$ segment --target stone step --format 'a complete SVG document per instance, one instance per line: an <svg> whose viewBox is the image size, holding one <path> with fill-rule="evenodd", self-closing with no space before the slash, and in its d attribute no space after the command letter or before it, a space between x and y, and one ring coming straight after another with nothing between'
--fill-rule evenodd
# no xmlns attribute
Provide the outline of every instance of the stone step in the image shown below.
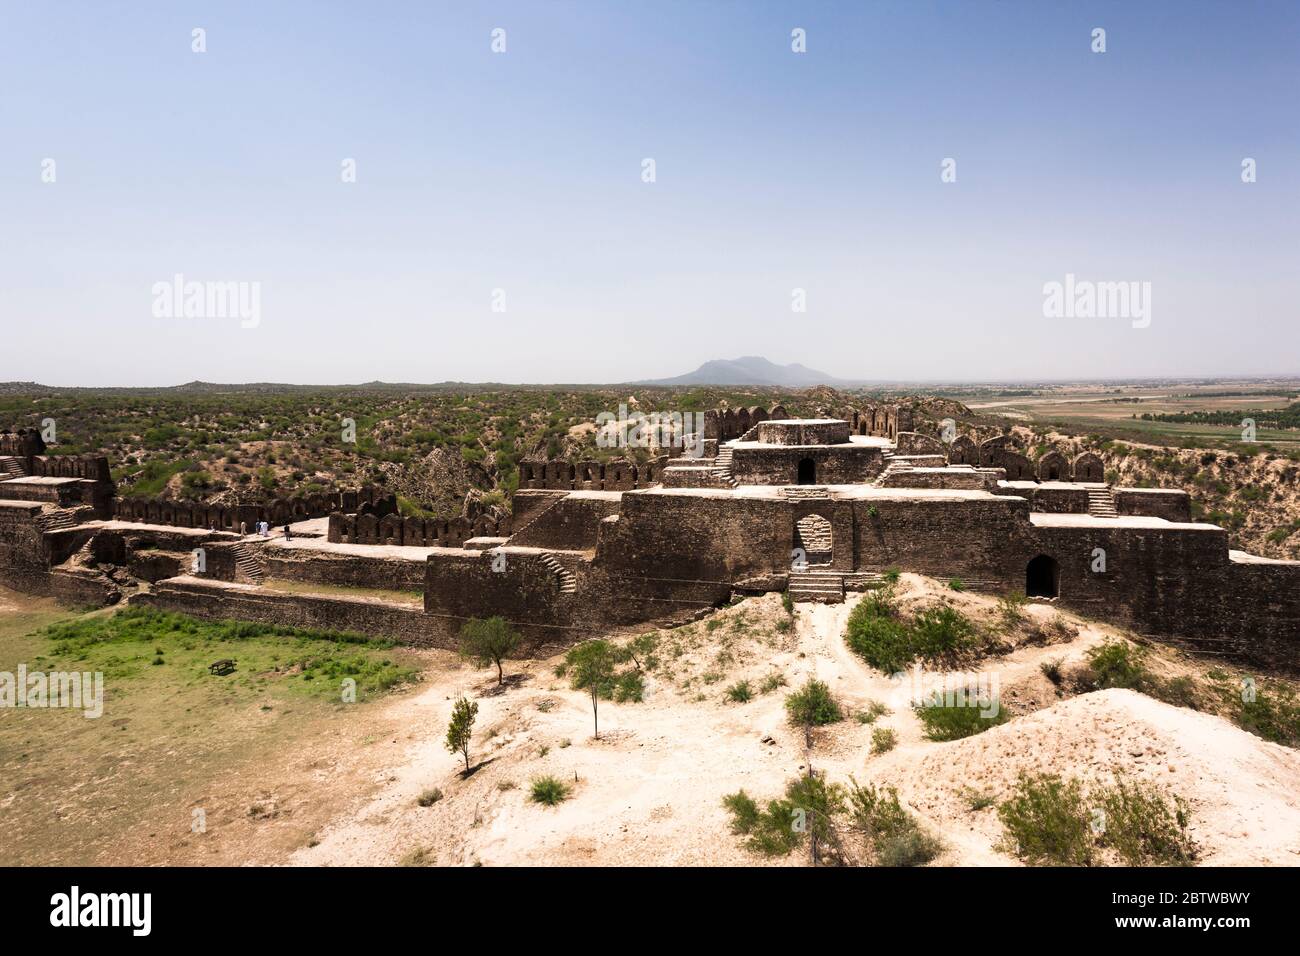
<svg viewBox="0 0 1300 956"><path fill-rule="evenodd" d="M1109 487L1088 489L1088 513L1093 516L1104 517L1118 517L1118 512L1116 508L1113 495Z"/></svg>
<svg viewBox="0 0 1300 956"><path fill-rule="evenodd" d="M77 526L78 522L72 512L65 510L52 510L41 513L40 524L43 531L48 532L70 529Z"/></svg>
<svg viewBox="0 0 1300 956"><path fill-rule="evenodd" d="M512 536L520 534L535 522L543 515L553 508L563 499L564 495L556 495L548 502L533 510L534 511L523 524L512 529Z"/></svg>
<svg viewBox="0 0 1300 956"><path fill-rule="evenodd" d="M793 602L798 603L806 603L810 602L821 603L842 603L844 599L843 591L806 591L793 589L788 592Z"/></svg>
<svg viewBox="0 0 1300 956"><path fill-rule="evenodd" d="M576 591L576 577L572 571L567 568L556 558L550 554L543 554L540 560L556 576L560 592L565 593L572 593Z"/></svg>
<svg viewBox="0 0 1300 956"><path fill-rule="evenodd" d="M788 578L788 593L794 602L809 601L828 603L838 603L844 601L844 573L829 569L807 568L800 571L791 571Z"/></svg>
<svg viewBox="0 0 1300 956"><path fill-rule="evenodd" d="M233 549L235 557L236 568L238 572L254 582L259 583L264 579L265 573L261 564L246 545L240 543L235 545Z"/></svg>
<svg viewBox="0 0 1300 956"><path fill-rule="evenodd" d="M784 486L781 490L782 496L788 500L829 500L831 496L826 486L808 485L796 485L794 486Z"/></svg>

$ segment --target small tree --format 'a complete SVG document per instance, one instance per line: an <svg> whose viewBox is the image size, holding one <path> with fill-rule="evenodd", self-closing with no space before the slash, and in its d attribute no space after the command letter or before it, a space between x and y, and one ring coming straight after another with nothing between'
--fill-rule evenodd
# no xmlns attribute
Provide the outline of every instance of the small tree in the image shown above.
<svg viewBox="0 0 1300 956"><path fill-rule="evenodd" d="M598 697L611 695L616 665L616 654L614 648L606 641L597 639L585 642L574 647L566 655L566 662L571 680L571 686L576 689L589 689L592 699L595 736L598 740Z"/></svg>
<svg viewBox="0 0 1300 956"><path fill-rule="evenodd" d="M461 629L459 653L462 657L470 659L481 669L496 664L498 671L498 684L503 683L502 660L519 645L520 635L510 627L507 621L498 615L484 620L475 618L468 621Z"/></svg>
<svg viewBox="0 0 1300 956"><path fill-rule="evenodd" d="M446 736L446 746L449 752L462 754L465 762L466 774L469 770L469 750L473 726L478 710L478 704L462 697L457 699L454 705Z"/></svg>

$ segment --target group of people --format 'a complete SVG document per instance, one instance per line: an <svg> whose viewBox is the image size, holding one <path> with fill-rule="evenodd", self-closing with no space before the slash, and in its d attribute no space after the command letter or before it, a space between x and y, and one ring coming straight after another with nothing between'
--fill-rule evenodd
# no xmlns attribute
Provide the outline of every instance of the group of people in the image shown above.
<svg viewBox="0 0 1300 956"><path fill-rule="evenodd" d="M263 520L256 523L256 533L263 538L268 538L270 535L270 526L268 521ZM286 540L291 540L292 536L290 526L287 522L283 528L283 535ZM240 522L240 529L241 536L247 535L247 522ZM214 523L213 530L216 530Z"/></svg>

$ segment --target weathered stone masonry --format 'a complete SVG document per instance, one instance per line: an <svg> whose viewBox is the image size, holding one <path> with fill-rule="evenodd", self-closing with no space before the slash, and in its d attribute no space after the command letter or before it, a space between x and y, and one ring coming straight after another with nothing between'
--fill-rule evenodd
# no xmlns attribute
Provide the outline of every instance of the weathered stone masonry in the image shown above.
<svg viewBox="0 0 1300 956"><path fill-rule="evenodd" d="M1273 561L1229 551L1223 528L1191 522L1184 492L1109 487L1096 457L1048 455L1032 463L1003 436L977 444L962 435L949 445L913 431L905 409L886 405L841 419L790 420L780 408L705 414L706 456L666 458L649 469L624 463L532 463L507 520L480 516L445 522L400 517L391 499L369 492L270 507L278 522L329 512L328 529L270 541L242 538L231 530L242 517L159 502L127 504L113 496L106 463L48 464L29 437L8 439L23 473L0 479L0 581L79 602L117 598L103 566L124 568L153 589L132 599L210 617L232 616L390 636L411 643L451 647L469 618L502 615L525 634L530 654L558 650L586 637L692 617L739 594L789 589L800 599L834 600L890 567L964 581L968 587L1001 594L1012 590L1198 650L1291 670L1300 669L1300 562ZM423 609L374 593L423 590ZM260 584L264 576L309 585L292 593ZM194 547L206 548L208 567L199 574L187 565Z"/></svg>

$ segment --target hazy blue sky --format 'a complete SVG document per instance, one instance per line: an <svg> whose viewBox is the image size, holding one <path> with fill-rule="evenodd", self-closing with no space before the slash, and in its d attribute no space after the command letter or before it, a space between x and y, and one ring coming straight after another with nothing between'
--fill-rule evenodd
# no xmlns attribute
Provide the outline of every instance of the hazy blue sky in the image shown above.
<svg viewBox="0 0 1300 956"><path fill-rule="evenodd" d="M7 3L0 38L0 277L4 334L0 378L87 385L236 381L614 381L679 374L710 358L757 354L847 377L881 379L1038 378L1300 372L1300 3L845 2L820 4L711 2L376 3ZM1072 273L1082 280L1151 282L1150 327L1121 318L1044 318L1043 285ZM260 324L244 329L238 317L158 318L153 287L180 272L187 280L260 282ZM1241 183L1242 158L1257 160L1258 182ZM1090 51L1092 28L1105 28L1107 53ZM793 28L807 30L807 53L791 52ZM957 160L957 182L940 182L940 163ZM807 313L791 312L793 288L806 289ZM192 52L192 28L205 28L207 53ZM506 30L506 53L491 52L491 30ZM344 159L356 159L357 182L340 181ZM645 157L655 159L657 182L641 181ZM491 311L493 289L505 290L505 313ZM43 160L54 159L56 182L42 182Z"/></svg>

